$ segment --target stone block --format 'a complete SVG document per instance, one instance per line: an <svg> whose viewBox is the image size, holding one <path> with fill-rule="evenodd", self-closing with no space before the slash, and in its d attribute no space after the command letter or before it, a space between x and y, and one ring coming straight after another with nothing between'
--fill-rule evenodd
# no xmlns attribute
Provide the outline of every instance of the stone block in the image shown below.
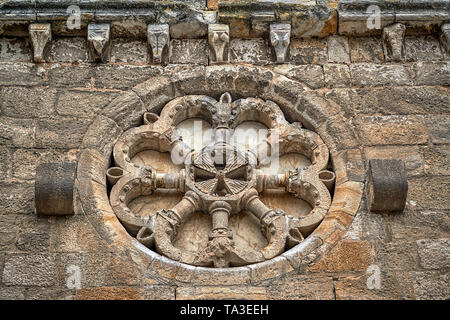
<svg viewBox="0 0 450 320"><path fill-rule="evenodd" d="M409 179L408 184L408 197L407 201L417 209L426 210L437 210L450 209L450 196L449 198L450 183L449 178L436 176L434 177L421 177Z"/></svg>
<svg viewBox="0 0 450 320"><path fill-rule="evenodd" d="M62 91L59 95L56 107L56 110L59 115L77 117L88 117L90 118L96 115L119 94L115 92L79 91L70 90L72 91Z"/></svg>
<svg viewBox="0 0 450 320"><path fill-rule="evenodd" d="M110 155L113 145L116 141L117 138L123 131L117 124L116 122L102 115L98 115L95 119L91 124L87 130L85 134L81 144L81 148L93 149L98 151L106 156ZM109 135L105 135L104 132L109 132Z"/></svg>
<svg viewBox="0 0 450 320"><path fill-rule="evenodd" d="M6 257L2 280L7 285L36 286L46 287L54 285L56 282L56 264L54 255L44 254L11 254Z"/></svg>
<svg viewBox="0 0 450 320"><path fill-rule="evenodd" d="M442 59L443 57L440 47L439 40L432 36L425 36L413 37L405 37L405 50L406 52L405 57L405 61L437 61Z"/></svg>
<svg viewBox="0 0 450 320"><path fill-rule="evenodd" d="M414 63L413 67L415 74L415 81L417 85L441 85L446 86L450 85L450 61L421 62Z"/></svg>
<svg viewBox="0 0 450 320"><path fill-rule="evenodd" d="M9 150L6 146L0 145L0 176L2 180L8 178L10 175L10 169L12 165L11 159L11 155Z"/></svg>
<svg viewBox="0 0 450 320"><path fill-rule="evenodd" d="M280 300L333 300L334 296L333 289L334 291L333 280L331 277L310 275L296 275L292 273L287 275L281 280L276 281L266 288L269 299Z"/></svg>
<svg viewBox="0 0 450 320"><path fill-rule="evenodd" d="M269 48L267 42L263 39L232 39L230 42L230 57L232 63L246 63L256 65L265 65L270 63L270 55Z"/></svg>
<svg viewBox="0 0 450 320"><path fill-rule="evenodd" d="M425 269L445 269L450 267L450 239L425 239L417 241L418 251L420 259L420 265Z"/></svg>
<svg viewBox="0 0 450 320"><path fill-rule="evenodd" d="M170 43L169 54L169 62L176 64L193 64L208 65L208 44L206 39L172 39Z"/></svg>
<svg viewBox="0 0 450 320"><path fill-rule="evenodd" d="M373 257L372 251L370 245L367 241L341 240L331 251L309 267L310 272L338 272L361 271L366 271L367 267L372 263Z"/></svg>
<svg viewBox="0 0 450 320"><path fill-rule="evenodd" d="M0 63L0 85L28 85L30 86L44 84L46 71L43 67L36 64L30 63L14 63Z"/></svg>
<svg viewBox="0 0 450 320"><path fill-rule="evenodd" d="M412 85L412 80L411 75L408 69L405 65L391 65L387 64L381 65L363 63L365 64L354 64L350 65L350 70L353 83L354 86L362 87L371 86L401 86Z"/></svg>
<svg viewBox="0 0 450 320"><path fill-rule="evenodd" d="M425 174L432 175L439 175L450 176L450 145L444 144L439 145L427 146L422 147L422 152L424 160L424 170Z"/></svg>
<svg viewBox="0 0 450 320"><path fill-rule="evenodd" d="M163 69L160 66L136 65L104 64L106 65L99 65L91 69L93 70L93 76L95 79L94 86L97 88L128 90L137 85L151 78L160 75Z"/></svg>
<svg viewBox="0 0 450 320"><path fill-rule="evenodd" d="M70 118L61 118L59 119L43 119L37 122L36 131L36 147L41 148L49 147L59 149L71 149L79 147L90 122L90 119Z"/></svg>
<svg viewBox="0 0 450 320"><path fill-rule="evenodd" d="M410 145L417 144L424 144L428 141L429 137L423 118L416 116L361 116L356 119L356 129L360 137L361 141L364 145L401 145L406 144Z"/></svg>
<svg viewBox="0 0 450 320"><path fill-rule="evenodd" d="M375 63L379 64L384 62L384 57L382 43L380 38L374 37L350 37L349 40L350 55L352 63Z"/></svg>
<svg viewBox="0 0 450 320"><path fill-rule="evenodd" d="M448 285L449 281L449 277L448 274L441 274L434 272L415 272L414 275L414 295L417 300L448 300L450 297L450 290Z"/></svg>
<svg viewBox="0 0 450 320"><path fill-rule="evenodd" d="M449 143L450 139L450 116L445 114L440 115L429 115L425 116L425 120L426 126L430 134L432 143L435 144Z"/></svg>
<svg viewBox="0 0 450 320"><path fill-rule="evenodd" d="M77 37L63 37L61 38L57 38L50 43L49 47L48 62L88 62L88 50L87 43L85 38Z"/></svg>
<svg viewBox="0 0 450 320"><path fill-rule="evenodd" d="M343 36L339 36L335 35L336 36L331 36L327 38L328 60L328 62L333 63L350 63L350 51L349 47L348 38Z"/></svg>
<svg viewBox="0 0 450 320"><path fill-rule="evenodd" d="M325 76L325 83L328 88L351 87L352 85L350 70L348 66L343 64L324 64L323 68Z"/></svg>
<svg viewBox="0 0 450 320"><path fill-rule="evenodd" d="M137 40L131 41L128 39L122 39L113 39L112 41L111 56L110 61L113 63L123 63L142 64L148 62L148 53L147 42Z"/></svg>
<svg viewBox="0 0 450 320"><path fill-rule="evenodd" d="M145 287L143 294L145 300L175 300L175 294L176 288L175 286L161 285L151 285Z"/></svg>
<svg viewBox="0 0 450 320"><path fill-rule="evenodd" d="M2 113L7 116L24 118L45 117L53 115L55 110L56 93L56 89L47 89L33 88L33 89L22 87L5 87L0 89L0 96L2 96L0 103L0 109Z"/></svg>
<svg viewBox="0 0 450 320"><path fill-rule="evenodd" d="M289 78L300 81L304 83L313 89L318 89L324 87L324 72L321 66L315 65L296 65L284 64L274 68L274 72L282 74Z"/></svg>
<svg viewBox="0 0 450 320"><path fill-rule="evenodd" d="M228 300L232 299L259 300L266 300L267 296L266 287L244 286L231 286L227 287L213 286L200 286L196 287L188 286L181 286L176 288L176 293L175 295L177 300L221 300L225 299Z"/></svg>
<svg viewBox="0 0 450 320"><path fill-rule="evenodd" d="M76 300L141 300L143 297L143 290L135 287L98 287L94 288L83 288L76 291Z"/></svg>
<svg viewBox="0 0 450 320"><path fill-rule="evenodd" d="M34 185L31 183L8 183L4 182L0 184L0 195L3 200L0 203L0 214L16 213L15 214L19 213L30 214L34 212Z"/></svg>
<svg viewBox="0 0 450 320"><path fill-rule="evenodd" d="M390 146L378 146L376 147L365 147L364 150L367 159L372 159L376 158L381 159L400 159L404 161L406 170L407 176L420 176L424 174L424 162L419 147L415 146L398 146L394 147Z"/></svg>
<svg viewBox="0 0 450 320"><path fill-rule="evenodd" d="M327 41L324 39L292 39L290 46L290 62L293 64L323 64L327 63L328 59L327 52Z"/></svg>
<svg viewBox="0 0 450 320"><path fill-rule="evenodd" d="M0 38L0 62L31 62L31 50L29 41L25 38Z"/></svg>
<svg viewBox="0 0 450 320"><path fill-rule="evenodd" d="M93 71L90 66L82 65L63 65L56 63L57 64L52 64L48 71L48 80L50 84L54 87L71 88L81 87L86 88L91 86L91 79L93 76Z"/></svg>
<svg viewBox="0 0 450 320"><path fill-rule="evenodd" d="M124 131L137 126L144 124L142 119L143 115L146 110L144 105L140 98L137 95L137 94L131 91L131 92L124 93L119 96L107 105L101 113L103 115L115 121L118 126ZM109 101L104 99L106 103Z"/></svg>
<svg viewBox="0 0 450 320"><path fill-rule="evenodd" d="M30 119L18 119L2 116L0 114L0 141L2 145L29 148L35 146L35 140L36 128L35 121Z"/></svg>

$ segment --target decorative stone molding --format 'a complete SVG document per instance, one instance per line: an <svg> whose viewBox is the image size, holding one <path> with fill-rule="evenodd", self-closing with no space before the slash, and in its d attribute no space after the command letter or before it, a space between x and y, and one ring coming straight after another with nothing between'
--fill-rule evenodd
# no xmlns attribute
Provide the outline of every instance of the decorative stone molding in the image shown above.
<svg viewBox="0 0 450 320"><path fill-rule="evenodd" d="M380 159L369 159L368 185L367 194L370 210L380 212L390 212L403 211L405 207L407 197L408 185L406 175L405 165L402 160Z"/></svg>
<svg viewBox="0 0 450 320"><path fill-rule="evenodd" d="M397 23L384 28L382 37L383 43L384 56L386 61L403 61L405 57L405 44L404 40L406 27L403 24Z"/></svg>
<svg viewBox="0 0 450 320"><path fill-rule="evenodd" d="M93 121L86 134L81 147L77 172L76 187L76 213L89 215L90 220L100 235L112 246L133 257L139 264L152 262L147 271L169 281L180 281L198 284L212 283L218 285L241 284L273 278L291 271L325 253L339 241L358 210L363 192L363 183L359 182L359 168L364 167L363 160L355 154L359 149L346 150L341 143L345 140L345 146L359 147L358 141L351 142L346 123L340 115L338 107L325 99L318 93L306 91L301 83L290 80L265 68L227 65L188 69L171 78L163 76L154 77L134 87L127 95L138 95L150 113L159 112L168 102L182 96L195 94L218 95L220 91L229 91L231 95L242 97L260 96L267 103L273 102L294 121L301 122L307 127L316 131L329 149L336 178L334 189L334 196L324 221L297 245L301 235L295 232L286 239L286 251L274 258L262 262L251 264L247 267L215 268L195 267L166 257L145 247L152 244L152 234L146 229L139 233L141 229L135 228L136 238L126 230L111 206L105 177L105 173L115 176L122 176L122 171L110 172L110 158L114 145L124 136L122 130L112 130L119 122L122 129L128 130L140 122L137 117L135 100L118 98L103 109L103 115ZM148 114L144 117L146 125L131 130L152 126L162 117L169 117L173 113L162 114L158 116ZM136 178L143 179L151 191L153 187L148 170L142 170L143 175ZM294 181L300 181L305 173L299 172L291 176L291 190L298 190ZM153 142L159 141L157 148L170 145L166 138L160 139L152 135ZM177 216L161 212L162 219L176 223ZM317 213L311 216L312 226L323 218L319 209ZM251 91L236 84L243 80L252 82ZM224 73L236 74L232 81L222 81ZM123 114L130 114L134 120L123 124ZM189 193L186 201L196 204L196 197ZM181 100L175 100L171 110L175 110ZM269 91L259 91L260 86L268 86ZM324 128L339 128L327 134ZM321 184L326 182L328 174L322 175ZM177 185L176 180L169 180L168 184ZM121 188L117 179L113 188ZM140 171L133 164L132 173ZM189 110L198 112L198 107L191 107ZM173 123L178 123L178 116L174 116ZM222 102L232 101L224 96ZM347 165L346 159L351 159L351 165ZM303 149L295 146L291 151ZM173 171L178 175L181 169ZM317 161L317 167L323 161ZM98 135L104 137L99 141ZM295 227L296 223L287 225ZM276 110L271 107L267 110Z"/></svg>
<svg viewBox="0 0 450 320"><path fill-rule="evenodd" d="M157 64L165 63L168 59L168 54L170 39L169 24L149 24L147 28L147 36L148 42L150 46L152 55L151 58L152 63Z"/></svg>
<svg viewBox="0 0 450 320"><path fill-rule="evenodd" d="M34 62L40 63L45 61L44 55L47 48L48 43L50 42L52 38L51 25L48 23L38 23L34 24L29 24L29 33L33 49L33 58Z"/></svg>
<svg viewBox="0 0 450 320"><path fill-rule="evenodd" d="M42 215L72 215L74 212L73 204L74 188L74 183L76 167L74 163L68 162L63 162L61 163L43 163L36 168L35 195L35 203L36 213Z"/></svg>
<svg viewBox="0 0 450 320"><path fill-rule="evenodd" d="M290 24L270 24L270 42L273 47L277 63L282 63L286 62L288 54L289 44L290 44L291 26Z"/></svg>
<svg viewBox="0 0 450 320"><path fill-rule="evenodd" d="M222 24L209 24L208 27L208 39L210 51L210 56L209 54L211 64L215 64L228 63L229 61L229 39L230 41L229 33L229 29L228 25Z"/></svg>
<svg viewBox="0 0 450 320"><path fill-rule="evenodd" d="M449 54L450 52L450 23L446 23L448 24L443 24L441 27L441 34L440 39L443 47Z"/></svg>
<svg viewBox="0 0 450 320"><path fill-rule="evenodd" d="M401 23L410 28L418 30L422 33L436 32L439 28L440 24L446 21L450 20L450 2L446 0L426 1L427 0L404 1L394 1L374 0L366 1L340 0L337 9L339 17L339 33L345 35L379 35L383 28L393 23ZM380 26L375 26L377 22Z"/></svg>
<svg viewBox="0 0 450 320"><path fill-rule="evenodd" d="M88 34L87 38L89 46L89 52L90 56L93 61L97 61L106 62L109 57L111 47L110 46L110 24L88 24Z"/></svg>

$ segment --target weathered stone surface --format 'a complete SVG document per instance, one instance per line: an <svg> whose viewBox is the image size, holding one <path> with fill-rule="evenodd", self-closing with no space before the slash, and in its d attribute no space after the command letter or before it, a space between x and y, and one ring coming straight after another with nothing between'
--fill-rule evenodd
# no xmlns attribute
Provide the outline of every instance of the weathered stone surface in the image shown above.
<svg viewBox="0 0 450 320"><path fill-rule="evenodd" d="M324 86L324 72L321 66L313 65L302 65L296 66L287 64L283 64L274 68L275 72L285 75L286 77L294 79L303 82L310 87L314 89L320 88Z"/></svg>
<svg viewBox="0 0 450 320"><path fill-rule="evenodd" d="M351 62L354 63L383 63L384 59L383 49L382 44L380 38L372 37L350 37L349 42Z"/></svg>
<svg viewBox="0 0 450 320"><path fill-rule="evenodd" d="M385 60L389 62L392 61L403 61L405 56L405 45L404 41L405 33L406 28L404 24L396 23L384 28L383 29L382 39L383 41L383 48L384 52Z"/></svg>
<svg viewBox="0 0 450 320"><path fill-rule="evenodd" d="M56 87L72 88L77 87L81 87L85 88L91 86L91 79L93 75L93 71L90 67L83 65L62 65L58 63L56 64L52 64L48 72L48 79L51 84Z"/></svg>
<svg viewBox="0 0 450 320"><path fill-rule="evenodd" d="M0 85L36 85L44 83L44 77L46 70L41 66L35 64L27 63L0 63Z"/></svg>
<svg viewBox="0 0 450 320"><path fill-rule="evenodd" d="M414 290L415 298L419 300L448 300L450 296L450 292L448 284L449 279L447 274L442 275L438 273L434 272L415 272L414 275Z"/></svg>
<svg viewBox="0 0 450 320"><path fill-rule="evenodd" d="M45 117L54 114L54 106L56 98L56 89L36 89L38 88L31 89L23 87L6 87L4 88L0 88L0 94L3 98L0 102L0 107L1 113L7 116L24 118Z"/></svg>
<svg viewBox="0 0 450 320"><path fill-rule="evenodd" d="M67 149L78 148L83 138L83 136L90 122L90 119L70 118L65 118L63 119L43 119L37 122L36 131L36 147L42 148L49 147L59 149Z"/></svg>
<svg viewBox="0 0 450 320"><path fill-rule="evenodd" d="M334 289L332 277L309 275L296 275L292 274L289 274L281 280L274 281L267 288L267 294L269 299L282 300L334 300Z"/></svg>
<svg viewBox="0 0 450 320"><path fill-rule="evenodd" d="M391 144L395 145L410 144L423 144L427 142L429 137L427 130L426 130L423 118L414 116L361 116L356 119L356 125L358 133L362 143L366 145L386 145Z"/></svg>
<svg viewBox="0 0 450 320"><path fill-rule="evenodd" d="M59 94L57 103L56 110L59 115L67 116L80 117L91 117L97 114L101 110L119 94L115 92L108 92L76 91L64 91Z"/></svg>
<svg viewBox="0 0 450 320"><path fill-rule="evenodd" d="M266 40L262 39L250 39L246 40L242 39L232 39L230 42L230 58L232 63L248 63L256 65L264 65L270 63L270 57L269 48Z"/></svg>
<svg viewBox="0 0 450 320"><path fill-rule="evenodd" d="M450 145L444 144L443 145L425 146L421 150L423 155L424 161L424 168L425 174L436 175L450 175Z"/></svg>
<svg viewBox="0 0 450 320"><path fill-rule="evenodd" d="M51 150L43 149L16 149L12 155L12 176L18 178L26 180L30 179L34 179L36 166L41 162L69 161L76 161L76 150L64 151Z"/></svg>
<svg viewBox="0 0 450 320"><path fill-rule="evenodd" d="M424 174L424 161L419 147L415 146L404 146L406 147L398 146L395 147L391 146L379 146L377 147L365 147L364 150L367 159L400 159L404 161L408 176L420 176Z"/></svg>
<svg viewBox="0 0 450 320"><path fill-rule="evenodd" d="M348 66L344 64L326 64L323 66L325 77L325 83L328 88L351 87L352 83L350 72L350 70Z"/></svg>
<svg viewBox="0 0 450 320"><path fill-rule="evenodd" d="M24 288L16 287L0 287L0 300L24 300L24 293L25 289Z"/></svg>
<svg viewBox="0 0 450 320"><path fill-rule="evenodd" d="M373 254L369 243L366 241L341 240L334 249L325 256L310 266L309 269L312 272L332 272L365 271L371 263L373 258Z"/></svg>
<svg viewBox="0 0 450 320"><path fill-rule="evenodd" d="M49 62L88 62L88 49L86 39L82 38L74 37L67 37L65 38L56 38L50 45L48 58Z"/></svg>
<svg viewBox="0 0 450 320"><path fill-rule="evenodd" d="M418 62L414 64L413 68L415 72L415 80L416 84L421 85L450 85L450 62Z"/></svg>
<svg viewBox="0 0 450 320"><path fill-rule="evenodd" d="M92 123L87 130L85 135L82 141L81 147L83 148L92 149L96 150L105 155L109 155L112 150L112 147L115 142L117 137L121 134L123 130L112 120L101 115L98 115ZM108 132L110 133L107 137L102 132Z"/></svg>
<svg viewBox="0 0 450 320"><path fill-rule="evenodd" d="M290 47L290 62L293 64L323 64L328 61L327 50L327 41L324 39L292 39Z"/></svg>
<svg viewBox="0 0 450 320"><path fill-rule="evenodd" d="M139 300L143 298L143 293L141 289L134 287L123 287L125 288L117 287L99 287L95 288L83 288L76 291L76 300Z"/></svg>
<svg viewBox="0 0 450 320"><path fill-rule="evenodd" d="M208 45L207 40L203 39L172 39L170 43L169 54L169 59L170 63L179 64L195 64L208 65Z"/></svg>
<svg viewBox="0 0 450 320"><path fill-rule="evenodd" d="M366 64L351 64L350 68L353 84L360 87L371 86L392 86L411 85L412 83L410 72L404 65L392 65L384 64L386 65Z"/></svg>
<svg viewBox="0 0 450 320"><path fill-rule="evenodd" d="M436 144L447 143L450 141L450 126L448 125L450 120L450 116L446 115L426 115L425 118L426 127L430 134L432 143Z"/></svg>
<svg viewBox="0 0 450 320"><path fill-rule="evenodd" d="M445 177L441 177L433 177L413 178L408 181L409 186L408 199L409 202L418 208L423 209L450 209L450 196L448 198L450 182Z"/></svg>
<svg viewBox="0 0 450 320"><path fill-rule="evenodd" d="M175 286L161 285L150 285L145 287L143 294L145 300L175 300L175 294L176 288Z"/></svg>
<svg viewBox="0 0 450 320"><path fill-rule="evenodd" d="M54 285L56 281L56 265L54 256L46 254L14 254L6 257L2 280L7 285L22 285L40 286L45 287Z"/></svg>
<svg viewBox="0 0 450 320"><path fill-rule="evenodd" d="M9 150L6 146L2 145L0 145L0 176L4 178L8 178L11 166L11 156Z"/></svg>
<svg viewBox="0 0 450 320"><path fill-rule="evenodd" d="M145 63L149 60L147 50L148 52L147 43L144 41L131 41L127 39L113 39L112 41L111 56L110 61L114 63L137 63L141 64Z"/></svg>
<svg viewBox="0 0 450 320"><path fill-rule="evenodd" d="M93 76L95 79L94 87L99 88L128 90L134 86L148 79L159 75L162 71L160 67L156 66L147 66L149 65L142 66L120 65L104 64L106 65L100 65L93 69Z"/></svg>
<svg viewBox="0 0 450 320"><path fill-rule="evenodd" d="M425 269L437 269L446 268L450 267L450 239L443 239L429 240L424 239L424 240L417 240L418 251L420 259L420 265Z"/></svg>
<svg viewBox="0 0 450 320"><path fill-rule="evenodd" d="M444 114L450 110L450 101L448 98L448 93L446 89L438 87L417 87L385 87L369 88L347 89L338 89L330 90L325 96L340 105L348 118L362 114L371 115L380 114L384 115L407 114Z"/></svg>
<svg viewBox="0 0 450 320"><path fill-rule="evenodd" d="M432 61L441 60L443 56L440 47L439 40L432 36L423 36L419 37L405 37L405 49L406 53L405 60L408 61Z"/></svg>
<svg viewBox="0 0 450 320"><path fill-rule="evenodd" d="M30 45L28 41L20 38L15 38L11 39L7 38L0 38L0 62L31 62L31 54Z"/></svg>
<svg viewBox="0 0 450 320"><path fill-rule="evenodd" d="M350 63L350 51L349 47L348 38L343 36L331 36L327 38L328 60L328 62L333 63Z"/></svg>
<svg viewBox="0 0 450 320"><path fill-rule="evenodd" d="M419 261L419 256L417 252L417 246L414 241L402 240L404 241L382 242L375 242L374 247L375 255L374 260L374 264L380 267L380 269L386 272L395 270L402 271L420 270Z"/></svg>
<svg viewBox="0 0 450 320"><path fill-rule="evenodd" d="M224 287L211 286L209 287L202 286L196 287L181 286L176 288L176 296L175 294L177 300L192 300L231 299L254 300L267 300L267 295L266 288L264 287L247 286L243 287L234 286Z"/></svg>
<svg viewBox="0 0 450 320"><path fill-rule="evenodd" d="M0 203L0 214L19 213L30 214L34 212L34 185L31 183L8 183L4 182L0 184L0 195L3 200Z"/></svg>

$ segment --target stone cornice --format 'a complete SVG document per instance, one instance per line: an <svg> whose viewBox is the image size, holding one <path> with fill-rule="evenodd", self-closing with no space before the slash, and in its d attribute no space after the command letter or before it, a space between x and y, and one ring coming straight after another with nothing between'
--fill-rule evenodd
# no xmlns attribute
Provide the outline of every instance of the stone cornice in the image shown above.
<svg viewBox="0 0 450 320"><path fill-rule="evenodd" d="M113 37L122 36L145 37L146 24L155 23L166 23L171 26L171 38L203 38L207 36L207 25L213 23L229 24L231 37L250 38L268 36L270 23L290 23L292 27L292 38L311 37L324 37L336 33L357 35L380 34L383 27L396 22L404 23L408 28L421 28L427 32L435 32L443 22L450 21L450 0L425 1L421 0L340 0L306 0L302 1L284 0L278 1L256 0L251 1L235 0L219 1L217 7L208 9L205 1L187 0L183 1L147 0L114 0L110 1L98 0L6 0L0 2L0 34L9 36L25 35L25 27L22 34L17 26L34 22L50 22L55 35L65 35L76 34L77 30L67 30L64 25L70 15L67 8L72 5L78 5L81 23L80 34L85 32L87 24L107 22L112 23L111 32ZM368 8L375 5L379 10L380 28L372 29L367 28L367 22L374 14ZM7 28L14 23L15 32Z"/></svg>

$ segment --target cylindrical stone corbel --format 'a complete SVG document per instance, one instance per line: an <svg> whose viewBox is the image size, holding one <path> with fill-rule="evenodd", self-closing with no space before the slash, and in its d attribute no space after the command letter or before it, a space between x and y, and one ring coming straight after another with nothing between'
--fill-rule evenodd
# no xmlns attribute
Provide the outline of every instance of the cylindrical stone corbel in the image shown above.
<svg viewBox="0 0 450 320"><path fill-rule="evenodd" d="M70 215L74 214L73 202L74 182L76 166L75 163L69 162L58 162L56 163L44 163L39 165L36 170L35 193L35 203L36 213L42 215Z"/></svg>
<svg viewBox="0 0 450 320"><path fill-rule="evenodd" d="M379 212L395 212L404 210L406 202L408 187L407 179L406 178L405 165L402 160L380 159L370 159L369 162L368 183L367 194L370 211Z"/></svg>

